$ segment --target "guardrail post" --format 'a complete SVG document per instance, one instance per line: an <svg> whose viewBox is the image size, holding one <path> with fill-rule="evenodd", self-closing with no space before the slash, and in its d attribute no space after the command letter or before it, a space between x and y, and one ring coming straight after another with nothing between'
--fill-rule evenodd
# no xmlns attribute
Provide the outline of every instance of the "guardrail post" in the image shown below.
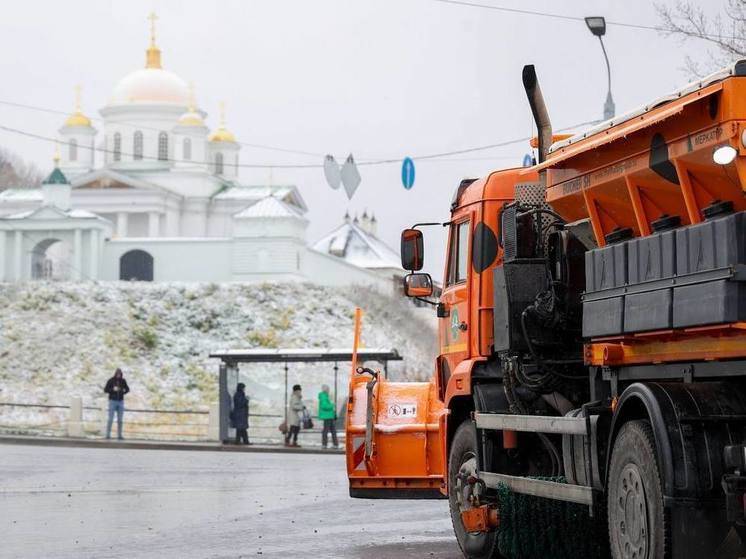
<svg viewBox="0 0 746 559"><path fill-rule="evenodd" d="M221 441L220 424L220 407L219 402L212 402L209 406L209 410L207 434L207 439L211 441Z"/></svg>
<svg viewBox="0 0 746 559"><path fill-rule="evenodd" d="M82 415L83 410L82 407L82 397L73 397L70 402L69 413L67 424L67 435L70 437L85 437Z"/></svg>

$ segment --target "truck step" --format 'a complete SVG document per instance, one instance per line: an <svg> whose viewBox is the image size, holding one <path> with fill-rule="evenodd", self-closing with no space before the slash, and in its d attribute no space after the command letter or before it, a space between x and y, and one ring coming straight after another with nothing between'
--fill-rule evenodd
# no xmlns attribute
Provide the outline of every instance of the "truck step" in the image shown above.
<svg viewBox="0 0 746 559"><path fill-rule="evenodd" d="M488 488L496 489L500 483L506 484L513 492L534 496L586 505L593 505L593 491L591 487L529 478L489 472L479 472L478 476Z"/></svg>
<svg viewBox="0 0 746 559"><path fill-rule="evenodd" d="M487 413L475 413L476 426L478 429L519 431L574 435L587 435L587 426L585 417L569 417L522 415Z"/></svg>

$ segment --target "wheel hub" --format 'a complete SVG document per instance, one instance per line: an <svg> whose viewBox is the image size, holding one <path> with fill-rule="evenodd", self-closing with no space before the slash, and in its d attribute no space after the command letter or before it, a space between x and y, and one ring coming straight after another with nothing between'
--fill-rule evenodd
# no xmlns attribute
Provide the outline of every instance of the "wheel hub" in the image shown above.
<svg viewBox="0 0 746 559"><path fill-rule="evenodd" d="M473 508L478 505L474 500L479 498L475 493L475 484L467 482L469 479L477 476L477 464L475 455L466 456L456 477L456 497L460 513Z"/></svg>
<svg viewBox="0 0 746 559"><path fill-rule="evenodd" d="M638 466L634 464L628 464L623 470L618 483L618 501L617 506L619 510L616 529L619 540L619 545L622 555L626 559L649 559L649 547L648 512L644 486L640 474Z"/></svg>

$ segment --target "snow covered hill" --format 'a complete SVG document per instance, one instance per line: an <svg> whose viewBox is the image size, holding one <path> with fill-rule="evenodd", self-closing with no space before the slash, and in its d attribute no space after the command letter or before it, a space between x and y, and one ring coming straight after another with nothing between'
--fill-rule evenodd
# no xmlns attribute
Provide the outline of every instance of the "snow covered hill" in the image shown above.
<svg viewBox="0 0 746 559"><path fill-rule="evenodd" d="M132 390L127 402L129 407L180 409L203 409L217 398L217 361L207 357L212 350L232 348L285 347L352 347L353 311L357 305L365 310L363 341L366 347L396 348L406 359L389 365L392 379L427 379L430 375L436 350L435 313L414 308L408 301L361 288L332 288L303 284L221 284L63 283L34 283L0 285L0 402L20 402L68 404L72 396L82 396L84 405L102 405L102 386L117 366L123 369ZM252 399L252 411L282 413L284 386L282 366L268 365L241 369L241 376ZM332 384L331 365L291 365L290 382L304 385L304 395L314 410L316 394L323 383ZM4 423L22 424L28 414L17 408L0 408ZM347 382L348 364L340 365L339 396L343 399Z"/></svg>

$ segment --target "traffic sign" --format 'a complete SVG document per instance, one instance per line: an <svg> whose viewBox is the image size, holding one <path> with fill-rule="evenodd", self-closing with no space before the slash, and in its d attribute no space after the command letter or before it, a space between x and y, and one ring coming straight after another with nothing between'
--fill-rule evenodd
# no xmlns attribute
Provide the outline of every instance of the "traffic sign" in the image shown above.
<svg viewBox="0 0 746 559"><path fill-rule="evenodd" d="M413 160L409 157L406 157L403 161L401 171L401 177L404 188L408 190L412 188L415 180L415 168Z"/></svg>

